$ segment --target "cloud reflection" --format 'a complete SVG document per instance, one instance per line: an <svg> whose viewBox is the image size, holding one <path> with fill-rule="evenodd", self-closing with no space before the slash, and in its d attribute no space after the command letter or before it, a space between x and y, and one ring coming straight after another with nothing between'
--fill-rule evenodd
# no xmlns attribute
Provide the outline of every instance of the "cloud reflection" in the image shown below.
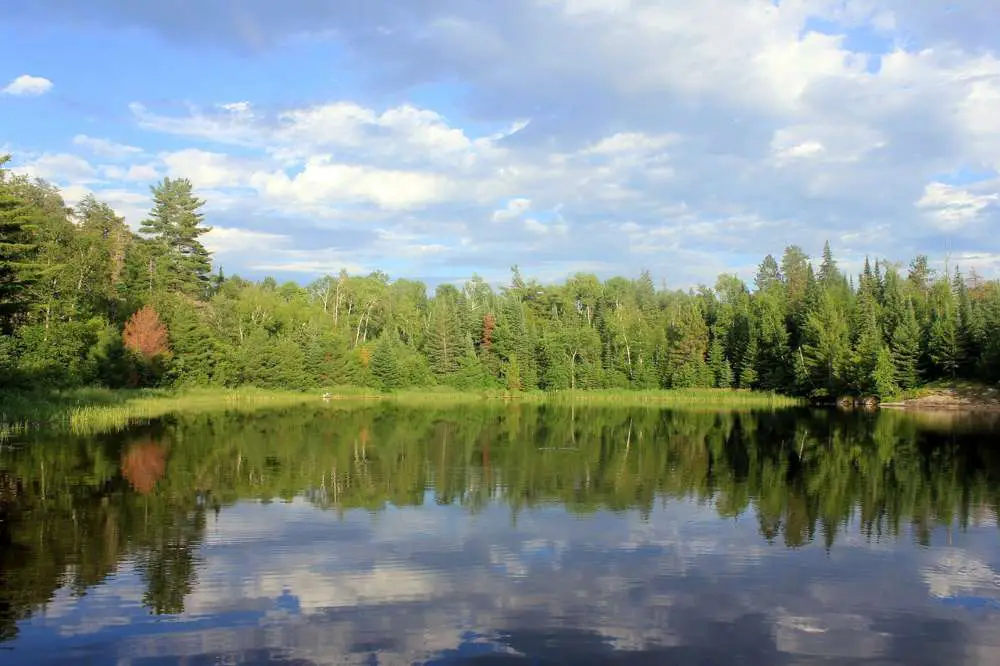
<svg viewBox="0 0 1000 666"><path fill-rule="evenodd" d="M47 613L27 623L13 653L16 663L49 655L48 632L86 637L79 655L107 657L110 644L119 664L141 664L192 658L198 663L227 655L240 661L315 664L465 663L488 653L496 664L541 656L565 663L726 663L741 653L770 664L816 663L817 658L879 663L932 663L905 645L921 641L922 627L938 627L939 650L959 649L968 636L989 636L988 627L1000 614L943 606L933 599L986 590L996 597L998 580L993 568L958 549L941 549L927 567L927 551L900 540L892 551L862 541L837 549L834 557L818 545L798 550L762 545L752 515L721 521L710 506L678 501L654 509L646 521L634 512L573 518L558 509L524 511L513 524L509 511L493 505L476 515L436 504L374 516L357 510L343 518L303 503L242 503L223 509L206 527L197 584L186 598L184 614L165 623L141 613L142 580L126 571L80 600L59 594ZM986 664L991 653L986 647L963 651L969 664Z"/></svg>

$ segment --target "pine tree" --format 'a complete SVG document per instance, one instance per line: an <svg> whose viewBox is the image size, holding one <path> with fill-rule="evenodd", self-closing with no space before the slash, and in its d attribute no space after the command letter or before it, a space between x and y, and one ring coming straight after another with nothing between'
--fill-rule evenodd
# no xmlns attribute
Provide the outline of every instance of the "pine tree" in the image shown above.
<svg viewBox="0 0 1000 666"><path fill-rule="evenodd" d="M167 177L151 188L154 204L147 219L142 221L140 231L153 239L155 250L151 258L150 279L152 284L197 297L205 297L210 286L211 256L198 238L212 229L203 224L204 215L199 211L205 202L194 195L192 183L186 179L171 179Z"/></svg>
<svg viewBox="0 0 1000 666"><path fill-rule="evenodd" d="M785 286L786 298L792 314L796 313L804 300L810 267L809 258L800 247L794 245L786 247L782 257L781 266L781 275Z"/></svg>
<svg viewBox="0 0 1000 666"><path fill-rule="evenodd" d="M9 160L9 156L0 156L0 333L10 334L23 317L29 306L33 287L38 278L38 267L35 261L38 248L32 237L37 224L37 210L17 193L2 166Z"/></svg>
<svg viewBox="0 0 1000 666"><path fill-rule="evenodd" d="M780 285L782 280L780 270L777 262L773 256L768 254L759 266L755 281L755 286L759 292L763 292Z"/></svg>

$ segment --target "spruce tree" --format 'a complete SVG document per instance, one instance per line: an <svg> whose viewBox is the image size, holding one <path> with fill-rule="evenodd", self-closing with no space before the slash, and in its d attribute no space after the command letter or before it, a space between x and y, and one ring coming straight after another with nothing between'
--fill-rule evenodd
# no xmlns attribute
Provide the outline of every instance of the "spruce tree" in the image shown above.
<svg viewBox="0 0 1000 666"><path fill-rule="evenodd" d="M709 348L708 359L708 365L714 381L715 388L732 388L733 382L733 374L731 366L725 356L724 348L718 333L713 338L712 342Z"/></svg>
<svg viewBox="0 0 1000 666"><path fill-rule="evenodd" d="M895 382L901 389L910 389L918 385L920 379L919 372L921 337L921 332L912 302L908 300L903 317L893 332L891 343L891 351L893 364L896 372Z"/></svg>
<svg viewBox="0 0 1000 666"><path fill-rule="evenodd" d="M385 333L379 339L371 356L370 368L372 376L376 383L377 387L383 390L392 390L402 388L406 385L403 368L401 366L400 352L399 348L400 343L393 334Z"/></svg>
<svg viewBox="0 0 1000 666"><path fill-rule="evenodd" d="M432 371L439 376L444 376L456 372L459 368L465 335L461 332L461 324L455 304L451 301L440 296L434 299L428 320L428 328L425 344L425 349Z"/></svg>
<svg viewBox="0 0 1000 666"><path fill-rule="evenodd" d="M896 382L896 377L897 373L889 349L883 345L878 350L872 376L872 387L874 391L879 397L884 398L895 394L898 388Z"/></svg>
<svg viewBox="0 0 1000 666"><path fill-rule="evenodd" d="M826 241L824 245L821 264L817 278L822 285L827 288L832 287L841 276L834 258L829 241Z"/></svg>
<svg viewBox="0 0 1000 666"><path fill-rule="evenodd" d="M932 321L928 336L928 355L940 377L955 378L963 361L962 348L957 319L951 309L939 313Z"/></svg>
<svg viewBox="0 0 1000 666"><path fill-rule="evenodd" d="M758 374L756 366L757 362L758 348L757 339L755 335L751 335L749 342L743 356L739 379L740 388L749 389L755 388L758 381Z"/></svg>

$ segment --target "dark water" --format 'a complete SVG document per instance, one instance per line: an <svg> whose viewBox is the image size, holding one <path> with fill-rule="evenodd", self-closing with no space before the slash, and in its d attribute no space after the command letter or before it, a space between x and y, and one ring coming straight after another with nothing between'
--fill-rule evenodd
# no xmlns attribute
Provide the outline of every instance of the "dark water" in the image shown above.
<svg viewBox="0 0 1000 666"><path fill-rule="evenodd" d="M615 409L515 408L436 410L379 406L352 411L325 407L244 417L235 414L183 417L102 438L45 437L4 445L0 463L0 663L215 664L505 664L1000 664L1000 549L996 519L1000 490L1000 444L995 426L965 419L803 412L724 414Z"/></svg>

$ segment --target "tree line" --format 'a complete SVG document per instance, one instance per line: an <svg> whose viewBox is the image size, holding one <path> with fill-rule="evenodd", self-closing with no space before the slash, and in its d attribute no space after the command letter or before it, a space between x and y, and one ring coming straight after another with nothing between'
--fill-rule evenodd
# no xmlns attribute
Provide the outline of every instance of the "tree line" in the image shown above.
<svg viewBox="0 0 1000 666"><path fill-rule="evenodd" d="M733 274L720 275L715 284L685 291L657 288L647 270L635 279L577 273L561 284L541 284L512 267L509 283L496 290L476 275L462 285L441 284L432 293L419 281L389 278L385 273L327 275L306 285L267 278L257 282L213 271L212 259L199 238L210 230L190 180L166 178L151 188L152 210L136 232L107 204L90 195L70 209L54 186L3 170L0 161L0 384L2 388L100 386L254 386L303 389L353 384L387 390L441 385L456 389L501 388L510 390L623 389L714 387L769 390L805 395L892 394L938 379L1000 380L1000 283L956 268L937 273L924 255L905 265L868 258L857 276L840 269L827 242L817 265L798 245L763 259L751 286Z"/></svg>

